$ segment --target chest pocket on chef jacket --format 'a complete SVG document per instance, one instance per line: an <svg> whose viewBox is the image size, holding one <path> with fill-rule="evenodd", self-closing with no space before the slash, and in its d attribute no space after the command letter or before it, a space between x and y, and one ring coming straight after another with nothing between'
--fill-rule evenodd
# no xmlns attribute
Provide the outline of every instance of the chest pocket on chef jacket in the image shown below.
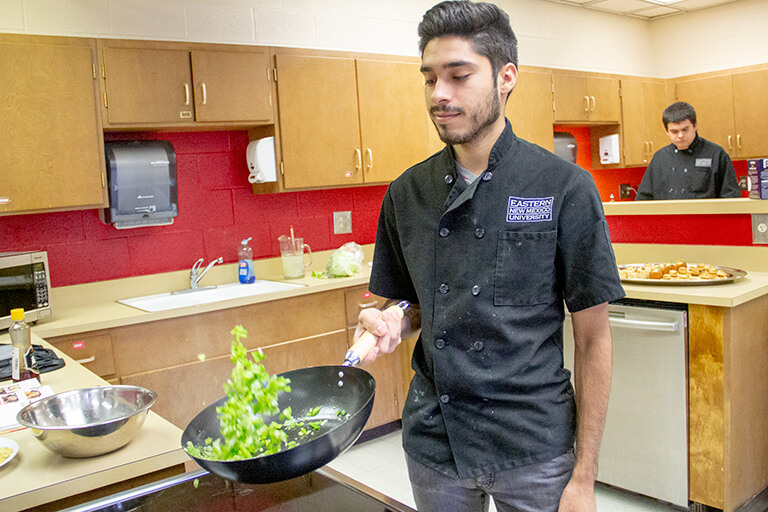
<svg viewBox="0 0 768 512"><path fill-rule="evenodd" d="M501 231L498 240L494 281L494 305L526 306L549 303L554 295L555 263L557 240L557 231L537 232Z"/></svg>
<svg viewBox="0 0 768 512"><path fill-rule="evenodd" d="M693 192L705 192L708 190L709 186L711 172L711 167L695 167L688 175L688 189Z"/></svg>

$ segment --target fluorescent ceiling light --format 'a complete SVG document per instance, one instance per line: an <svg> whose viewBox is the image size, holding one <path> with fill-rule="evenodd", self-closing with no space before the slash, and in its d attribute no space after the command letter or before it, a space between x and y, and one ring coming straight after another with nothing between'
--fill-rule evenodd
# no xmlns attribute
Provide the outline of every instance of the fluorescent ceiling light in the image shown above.
<svg viewBox="0 0 768 512"><path fill-rule="evenodd" d="M684 0L646 0L644 1L660 5L664 5L664 6L678 3Z"/></svg>

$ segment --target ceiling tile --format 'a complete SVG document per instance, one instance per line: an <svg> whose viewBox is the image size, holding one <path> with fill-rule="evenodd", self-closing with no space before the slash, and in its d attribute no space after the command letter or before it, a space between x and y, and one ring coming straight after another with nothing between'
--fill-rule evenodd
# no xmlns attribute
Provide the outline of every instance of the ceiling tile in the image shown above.
<svg viewBox="0 0 768 512"><path fill-rule="evenodd" d="M679 3L675 4L675 7L690 11L695 10L722 5L735 2L739 0L684 0Z"/></svg>
<svg viewBox="0 0 768 512"><path fill-rule="evenodd" d="M634 17L652 18L699 10L743 0L683 0L667 6L660 5L650 0L546 0L548 1L616 14Z"/></svg>
<svg viewBox="0 0 768 512"><path fill-rule="evenodd" d="M616 13L631 13L640 10L648 9L650 6L636 0L602 0L602 1L589 5L590 8L605 10Z"/></svg>
<svg viewBox="0 0 768 512"><path fill-rule="evenodd" d="M658 6L654 7L633 13L634 16L640 16L648 18L653 18L666 15L673 14L681 13L682 11L668 7Z"/></svg>

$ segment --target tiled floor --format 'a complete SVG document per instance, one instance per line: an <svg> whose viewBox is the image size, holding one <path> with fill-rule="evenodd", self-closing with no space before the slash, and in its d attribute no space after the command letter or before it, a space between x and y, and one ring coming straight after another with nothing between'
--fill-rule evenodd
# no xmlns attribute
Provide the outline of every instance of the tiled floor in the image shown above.
<svg viewBox="0 0 768 512"><path fill-rule="evenodd" d="M400 430L355 446L330 463L329 466L402 503L415 509L407 473L404 453L401 447L401 439ZM667 512L684 510L646 497L636 495L598 484L597 491L597 512Z"/></svg>

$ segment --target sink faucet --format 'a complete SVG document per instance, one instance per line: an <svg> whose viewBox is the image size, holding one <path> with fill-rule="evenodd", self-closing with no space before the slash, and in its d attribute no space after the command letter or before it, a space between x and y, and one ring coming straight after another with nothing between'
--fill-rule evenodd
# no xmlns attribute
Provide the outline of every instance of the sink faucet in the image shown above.
<svg viewBox="0 0 768 512"><path fill-rule="evenodd" d="M215 264L223 262L223 257L218 258L213 260L201 271L200 270L204 262L203 258L198 259L193 266L190 272L190 289L198 289L199 282L206 274Z"/></svg>

